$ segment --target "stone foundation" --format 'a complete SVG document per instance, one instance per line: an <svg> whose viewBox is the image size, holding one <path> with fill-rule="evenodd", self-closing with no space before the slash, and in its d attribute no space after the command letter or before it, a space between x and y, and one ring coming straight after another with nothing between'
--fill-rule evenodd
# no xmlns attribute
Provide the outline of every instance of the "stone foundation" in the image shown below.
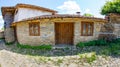
<svg viewBox="0 0 120 67"><path fill-rule="evenodd" d="M0 32L0 39L3 39L4 37L4 31Z"/></svg>
<svg viewBox="0 0 120 67"><path fill-rule="evenodd" d="M15 41L14 32L13 28L6 28L4 32L5 37L5 41L9 43L10 42L14 42Z"/></svg>

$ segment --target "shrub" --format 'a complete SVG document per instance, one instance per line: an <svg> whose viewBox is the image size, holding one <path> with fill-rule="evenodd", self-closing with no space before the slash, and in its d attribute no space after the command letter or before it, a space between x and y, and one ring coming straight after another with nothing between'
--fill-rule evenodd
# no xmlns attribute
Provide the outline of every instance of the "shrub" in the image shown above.
<svg viewBox="0 0 120 67"><path fill-rule="evenodd" d="M75 46L79 47L92 46L104 46L108 44L106 40L100 39L101 40L96 40L85 42L80 42Z"/></svg>
<svg viewBox="0 0 120 67"><path fill-rule="evenodd" d="M96 44L96 40L91 41L85 42L85 45L88 46L95 46Z"/></svg>
<svg viewBox="0 0 120 67"><path fill-rule="evenodd" d="M111 46L111 51L119 50L120 49L120 45L119 44L111 43L110 46L111 44L110 48Z"/></svg>
<svg viewBox="0 0 120 67"><path fill-rule="evenodd" d="M120 38L118 38L113 40L109 43L120 43Z"/></svg>
<svg viewBox="0 0 120 67"><path fill-rule="evenodd" d="M120 55L120 50L117 50L113 52L113 54Z"/></svg>
<svg viewBox="0 0 120 67"><path fill-rule="evenodd" d="M0 40L4 40L6 38L0 38Z"/></svg>
<svg viewBox="0 0 120 67"><path fill-rule="evenodd" d="M106 55L110 55L111 53L110 49L108 48L101 50L100 53Z"/></svg>
<svg viewBox="0 0 120 67"><path fill-rule="evenodd" d="M52 46L50 45L45 45L45 44L38 46L33 46L29 45L17 44L17 47L21 48L32 49L36 49L47 50L51 50L52 48Z"/></svg>
<svg viewBox="0 0 120 67"><path fill-rule="evenodd" d="M85 45L85 43L81 42L80 42L75 46L78 47L84 47Z"/></svg>
<svg viewBox="0 0 120 67"><path fill-rule="evenodd" d="M109 43L111 44L108 46L106 46L108 47L102 50L101 51L102 54L109 55L111 54L120 55L120 42L116 42L118 43Z"/></svg>
<svg viewBox="0 0 120 67"><path fill-rule="evenodd" d="M100 40L96 40L96 45L99 46L104 46L108 44L106 40L102 39L98 39Z"/></svg>

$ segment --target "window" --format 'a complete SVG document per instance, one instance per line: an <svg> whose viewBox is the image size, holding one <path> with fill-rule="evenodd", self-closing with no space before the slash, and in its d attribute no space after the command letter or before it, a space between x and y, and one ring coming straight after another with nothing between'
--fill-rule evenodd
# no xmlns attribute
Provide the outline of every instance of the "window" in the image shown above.
<svg viewBox="0 0 120 67"><path fill-rule="evenodd" d="M39 36L40 34L40 23L29 23L29 35L32 36Z"/></svg>
<svg viewBox="0 0 120 67"><path fill-rule="evenodd" d="M81 25L81 35L84 36L92 36L93 34L93 29L94 25L93 22L82 22Z"/></svg>

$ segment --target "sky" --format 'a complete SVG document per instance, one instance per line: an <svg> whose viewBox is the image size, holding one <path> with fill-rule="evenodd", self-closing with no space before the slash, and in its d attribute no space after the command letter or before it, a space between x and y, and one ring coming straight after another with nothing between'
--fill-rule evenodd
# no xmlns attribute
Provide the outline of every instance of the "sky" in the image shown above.
<svg viewBox="0 0 120 67"><path fill-rule="evenodd" d="M107 0L0 0L0 8L3 6L14 6L18 3L30 4L39 6L48 8L58 11L59 14L75 14L77 12L81 12L81 16L82 15L85 13L89 13L95 16L96 17L104 18L104 16L100 14L101 7L107 2L105 1L109 1ZM3 26L4 21L3 20L1 12L1 8L0 10L0 28L4 27Z"/></svg>

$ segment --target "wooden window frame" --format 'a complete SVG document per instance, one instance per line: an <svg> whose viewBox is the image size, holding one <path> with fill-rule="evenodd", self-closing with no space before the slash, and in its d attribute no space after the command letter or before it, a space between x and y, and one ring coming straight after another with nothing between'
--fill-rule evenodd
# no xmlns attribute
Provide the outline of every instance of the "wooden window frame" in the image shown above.
<svg viewBox="0 0 120 67"><path fill-rule="evenodd" d="M94 28L94 22L90 22L82 21L81 24L81 36L93 36ZM85 31L87 32L86 34L83 34L83 29L84 31L83 27L85 23L87 26ZM88 32L88 25L89 23L92 27L90 30L91 33L89 35Z"/></svg>
<svg viewBox="0 0 120 67"><path fill-rule="evenodd" d="M29 24L29 35L32 36L40 36L40 23L38 22L32 22L30 23ZM35 34L35 31L34 25L37 25L38 27L37 32L38 30L38 34ZM31 32L31 28L30 30L31 26L33 26L33 30ZM34 34L32 33L33 31L34 33Z"/></svg>

